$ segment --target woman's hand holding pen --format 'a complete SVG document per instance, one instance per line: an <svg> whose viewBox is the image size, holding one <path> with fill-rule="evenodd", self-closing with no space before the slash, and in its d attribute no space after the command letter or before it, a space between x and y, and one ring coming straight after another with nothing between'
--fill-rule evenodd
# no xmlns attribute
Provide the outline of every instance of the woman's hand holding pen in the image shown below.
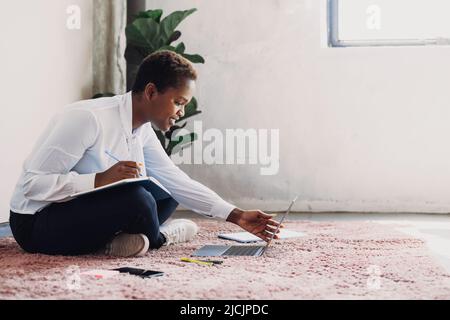
<svg viewBox="0 0 450 320"><path fill-rule="evenodd" d="M106 185L126 179L139 178L140 176L140 167L138 163L131 161L120 161L105 172L99 173L96 175L95 182L95 188L101 187Z"/></svg>

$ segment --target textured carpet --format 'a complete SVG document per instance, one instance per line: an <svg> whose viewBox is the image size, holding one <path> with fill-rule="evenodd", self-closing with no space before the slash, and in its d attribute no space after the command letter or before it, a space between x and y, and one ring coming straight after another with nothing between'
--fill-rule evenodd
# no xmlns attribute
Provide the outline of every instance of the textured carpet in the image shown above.
<svg viewBox="0 0 450 320"><path fill-rule="evenodd" d="M0 240L0 299L450 299L450 275L435 262L422 241L407 236L394 230L392 226L366 222L289 222L285 225L290 229L305 232L307 237L276 242L263 257L223 258L223 265L211 267L181 262L179 258L188 256L203 244L214 244L231 243L215 238L219 231L240 231L237 227L212 220L195 220L201 227L201 231L194 241L149 252L144 258L122 259L94 256L70 257L57 257L25 254L11 238ZM122 274L107 278L98 278L82 273L95 269L108 269L127 266L165 271L165 275L159 278L143 279L134 276Z"/></svg>

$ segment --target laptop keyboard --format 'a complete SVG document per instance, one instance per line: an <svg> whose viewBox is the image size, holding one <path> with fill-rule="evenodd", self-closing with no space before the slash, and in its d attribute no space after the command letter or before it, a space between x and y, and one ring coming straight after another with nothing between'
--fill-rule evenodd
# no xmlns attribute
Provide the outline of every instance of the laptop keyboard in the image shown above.
<svg viewBox="0 0 450 320"><path fill-rule="evenodd" d="M261 246L232 246L221 255L228 256L253 256L260 251L263 247Z"/></svg>

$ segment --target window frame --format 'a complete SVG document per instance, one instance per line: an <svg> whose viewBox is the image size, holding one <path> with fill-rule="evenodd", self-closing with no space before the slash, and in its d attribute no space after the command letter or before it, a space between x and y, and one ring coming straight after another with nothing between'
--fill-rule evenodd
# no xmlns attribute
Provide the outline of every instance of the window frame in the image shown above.
<svg viewBox="0 0 450 320"><path fill-rule="evenodd" d="M328 46L337 48L354 47L390 47L413 46L441 46L450 45L450 38L419 39L390 39L368 40L343 40L339 39L339 0L326 0L327 2Z"/></svg>

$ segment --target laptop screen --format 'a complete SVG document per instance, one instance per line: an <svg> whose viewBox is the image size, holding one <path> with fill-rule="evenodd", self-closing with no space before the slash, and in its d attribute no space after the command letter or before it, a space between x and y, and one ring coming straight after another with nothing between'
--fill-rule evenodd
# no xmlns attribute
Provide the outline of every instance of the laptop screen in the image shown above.
<svg viewBox="0 0 450 320"><path fill-rule="evenodd" d="M285 213L280 221L278 226L276 230L273 234L269 242L267 242L265 249L266 251L268 247L269 247L275 236L279 230L280 229L280 225L284 222L285 219L290 212L293 206L297 200L298 199L298 195L291 203L289 207Z"/></svg>

